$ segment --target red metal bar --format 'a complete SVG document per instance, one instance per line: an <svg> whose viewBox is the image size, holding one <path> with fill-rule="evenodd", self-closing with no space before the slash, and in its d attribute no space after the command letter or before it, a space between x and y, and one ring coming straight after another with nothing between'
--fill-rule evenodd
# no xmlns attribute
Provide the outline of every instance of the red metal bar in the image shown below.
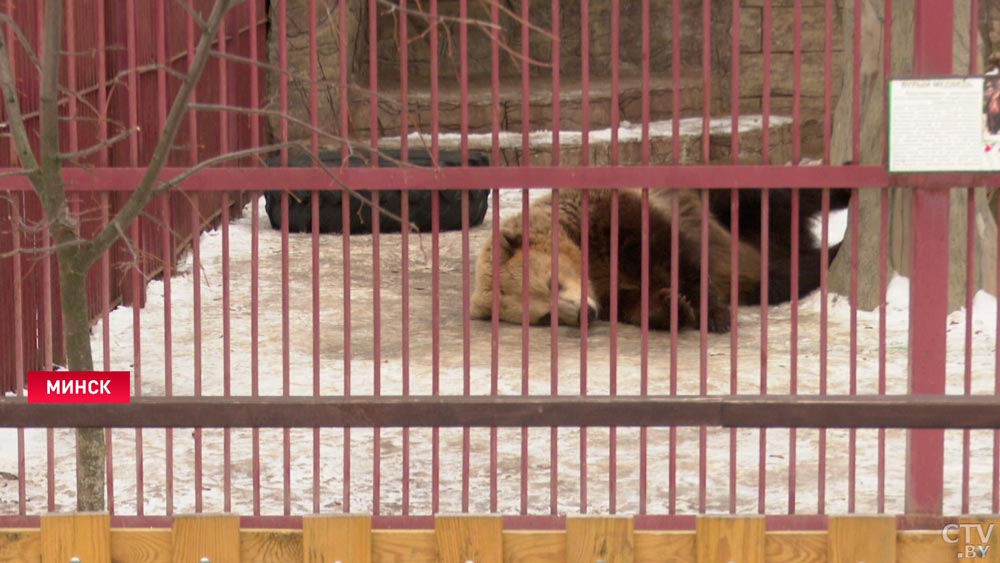
<svg viewBox="0 0 1000 563"><path fill-rule="evenodd" d="M550 359L550 395L558 395L559 353L559 316L558 312L559 290L559 244L558 237L553 237L551 249L552 259L552 271L550 292L551 296ZM555 39L552 43L551 63L552 67L552 159L551 164L555 167L560 166L560 56L561 42ZM558 512L558 430L554 427L550 431L550 458L549 462L550 478L550 513L555 516ZM552 0L551 13L552 37L560 38L560 6L558 0ZM560 232L559 213L559 190L552 190L552 232ZM581 312L580 317L587 316Z"/></svg>
<svg viewBox="0 0 1000 563"><path fill-rule="evenodd" d="M827 371L828 363L828 299L829 227L830 193L828 188L823 188L821 194L820 290L821 294L820 323L819 378L820 395L826 395L828 375ZM819 514L824 514L826 510L826 456L827 434L825 429L819 429L817 504ZM825 143L826 159L829 160L829 143Z"/></svg>
<svg viewBox="0 0 1000 563"><path fill-rule="evenodd" d="M831 185L870 189L882 186L944 188L955 185L1000 186L1000 176L994 174L938 173L931 175L902 174L890 176L883 166L824 166L792 167L780 165L687 165L683 166L651 165L647 166L475 167L452 167L439 169L423 167L389 168L378 169L355 167L325 171L313 168L265 168L215 167L202 170L180 182L181 189L196 191L225 191L235 183L247 190L339 189L339 182L379 190L418 189L462 189L472 185L488 188L499 187L601 189L643 186L651 188L819 188ZM84 169L74 168L63 170L67 191L130 191L146 169L133 167ZM5 178L5 190L28 191L32 189L26 178ZM167 181L184 173L187 168L167 167L161 177ZM3 174L11 169L0 169Z"/></svg>
<svg viewBox="0 0 1000 563"><path fill-rule="evenodd" d="M680 0L672 0L672 32L671 41L672 63L672 114L672 162L675 166L680 163L680 117L681 61L680 53L681 19L681 7ZM672 318L677 318L675 309L672 313ZM673 443L673 434L670 442ZM673 485L670 490L673 491Z"/></svg>
<svg viewBox="0 0 1000 563"><path fill-rule="evenodd" d="M260 308L259 299L259 231L260 227L259 214L259 194L255 194L252 201L251 256L251 393L254 397L259 396L259 374L260 370L259 353L259 312ZM258 517L261 513L261 480L260 457L260 442L259 429L254 428L252 432L252 491L253 515ZM282 219L287 219L287 213Z"/></svg>
<svg viewBox="0 0 1000 563"><path fill-rule="evenodd" d="M793 0L793 96L792 155L792 161L796 166L801 162L801 94L802 72L802 25L803 17L802 0ZM791 470L794 474L794 464Z"/></svg>
<svg viewBox="0 0 1000 563"><path fill-rule="evenodd" d="M401 160L408 161L408 134L409 112L408 83L408 33L407 0L400 0L399 28L400 68L400 89L402 116L400 123L401 147ZM409 335L409 197L403 197L401 203L401 284L402 334ZM409 515L410 511L409 467L410 451L410 434L408 428L403 428L402 479L402 515ZM401 351L403 395L408 395L410 390L409 370L410 364L409 339L403 338ZM496 104L494 104L494 123L498 121ZM494 152L498 153L498 144L494 141ZM496 34L496 27L490 32ZM494 4L494 12L498 8ZM496 296L498 291L493 291Z"/></svg>
<svg viewBox="0 0 1000 563"><path fill-rule="evenodd" d="M770 128L771 106L772 30L773 21L771 0L764 0L762 18L762 49L763 53L762 72L762 123L761 128L762 164L770 164ZM766 341L761 350L766 349ZM762 243L762 248L766 248L766 244ZM762 314L767 309L762 307ZM764 232L767 230L765 225Z"/></svg>
<svg viewBox="0 0 1000 563"><path fill-rule="evenodd" d="M589 273L590 269L589 250L590 196L589 192L584 192L581 197L581 302L589 297ZM580 428L580 514L586 514L588 510L588 467L587 428ZM589 317L581 315L581 349L580 372L580 395L585 397L588 393L588 345Z"/></svg>
<svg viewBox="0 0 1000 563"><path fill-rule="evenodd" d="M441 320L440 303L440 192L432 192L431 196L432 280L432 367L432 394L437 395L441 392L440 382L441 376L441 345L440 324ZM432 432L432 512L438 514L440 505L440 429L434 428ZM438 110L435 105L432 111ZM432 16L432 21L437 21Z"/></svg>
<svg viewBox="0 0 1000 563"><path fill-rule="evenodd" d="M833 102L833 52L832 48L833 36L833 0L825 0L824 7L824 101L823 134L823 165L831 165ZM821 353L825 348L825 344L821 349ZM825 293L823 302L825 305Z"/></svg>
<svg viewBox="0 0 1000 563"><path fill-rule="evenodd" d="M589 0L580 0L581 68L581 165L585 167L590 165L589 131L590 127L590 38L589 27L590 23L589 12ZM582 361L581 366L586 363Z"/></svg>
<svg viewBox="0 0 1000 563"><path fill-rule="evenodd" d="M529 354L530 342L529 333L530 313L529 308L530 244L524 244L522 248L522 304L521 361L522 370L521 379L521 395L529 395ZM521 430L520 475L520 514L527 514L528 506L528 428L524 426ZM529 229L530 215L529 193L526 188L522 192L522 241L530 241L530 233ZM522 160L522 165L526 164Z"/></svg>
<svg viewBox="0 0 1000 563"><path fill-rule="evenodd" d="M852 71L853 80L852 85L851 125L852 137L852 145L851 159L853 163L861 163L861 126L860 122L861 104L860 92L862 47L862 9L856 4L853 11L853 32L852 36L853 46Z"/></svg>
<svg viewBox="0 0 1000 563"><path fill-rule="evenodd" d="M678 390L678 297L679 275L679 198L673 197L671 201L671 280L670 295L671 299L670 332L670 348L671 352L670 361L670 395L676 395ZM676 514L677 496L676 488L677 478L677 427L670 427L669 472L669 514Z"/></svg>
<svg viewBox="0 0 1000 563"><path fill-rule="evenodd" d="M850 272L850 307L849 366L850 394L857 394L857 316L859 253L859 219L850 221L850 247L851 251ZM857 457L856 432L852 428L849 432L849 444L848 461L849 465L848 484L848 513L854 513L856 501L856 465ZM860 195L856 189L852 193L849 209L850 217L859 218L860 214L859 205Z"/></svg>
<svg viewBox="0 0 1000 563"><path fill-rule="evenodd" d="M618 375L618 320L619 316L618 303L618 270L620 257L619 253L620 229L620 194L616 189L612 194L611 204L610 281L610 316L611 320L609 350L610 361L609 380L609 392L611 396L617 395ZM609 431L609 514L615 514L617 507L617 428L611 427ZM612 123L612 131L616 130L618 124ZM616 2L613 6L613 13L617 8Z"/></svg>
<svg viewBox="0 0 1000 563"><path fill-rule="evenodd" d="M319 281L320 276L319 239L320 214L319 207L321 194L315 190L310 197L311 210L312 308L312 358L313 394L318 396L320 384L320 309L321 305ZM317 167L319 158L318 119L318 72L317 19L316 0L309 0L307 7L309 15L309 71L310 83L309 87L310 121L310 148L313 160L312 165ZM318 428L313 428L312 473L312 491L313 513L320 513L320 457L321 447L320 432ZM371 128L371 135L374 144L376 128ZM369 5L370 17L374 17L374 10ZM370 65L375 65L377 61L373 58ZM377 159L373 159L373 166L377 166ZM372 40L373 46L378 41ZM341 95L347 95L342 90ZM373 219L378 215L373 213ZM372 80L378 79L374 75ZM374 369L378 369L377 362Z"/></svg>
<svg viewBox="0 0 1000 563"><path fill-rule="evenodd" d="M975 268L976 228L976 214L975 191L971 186L967 190L967 203L966 262L965 330L965 359L963 391L965 395L972 395L972 339L973 301L976 289L974 283ZM962 509L962 514L969 514L970 477L971 455L970 430L963 430Z"/></svg>
<svg viewBox="0 0 1000 563"><path fill-rule="evenodd" d="M699 395L708 395L708 351L707 335L709 314L708 309L709 258L708 243L709 234L708 223L709 202L707 190L702 190L700 195L701 199L700 234L700 267L699 346ZM704 513L707 508L707 467L708 463L707 446L707 427L703 426L699 428L699 476L698 481L699 491L698 495L699 513Z"/></svg>
<svg viewBox="0 0 1000 563"><path fill-rule="evenodd" d="M471 329L470 320L471 302L470 263L469 216L469 193L466 189L461 195L462 240L463 334L463 393L467 395L471 394ZM460 131L461 135L460 146L461 166L467 166L468 158L469 111L468 92L468 7L467 0L460 0L459 7L460 26L459 30L460 40ZM463 428L462 448L462 513L469 512L470 492L470 469L471 441L469 428Z"/></svg>
<svg viewBox="0 0 1000 563"><path fill-rule="evenodd" d="M911 312L910 325L910 393L944 394L945 387L949 247L948 243L950 195L947 191L916 190L913 200L913 224L922 226L914 230L910 293ZM906 492L906 513L912 517L941 515L944 483L943 467L944 447L944 432L939 430L914 430L909 432ZM914 72L916 76L948 75L952 70L952 41L954 14L953 0L917 0L915 7Z"/></svg>
<svg viewBox="0 0 1000 563"><path fill-rule="evenodd" d="M711 0L702 0L702 43L701 47L702 63L702 89L703 93L702 106L702 121L701 154L703 163L708 165L710 158L710 130L711 108L711 41L712 37L711 30ZM678 90L680 86L679 82L674 82L674 91ZM765 66L765 77L767 76Z"/></svg>
<svg viewBox="0 0 1000 563"><path fill-rule="evenodd" d="M800 211L801 203L799 190L792 190L791 223L791 280L790 284L791 298L790 355L790 393L795 396L798 391L798 339L799 277L800 271L799 252L801 241L799 236L800 230ZM788 486L788 514L794 514L796 509L796 472L797 450L797 434L795 429L791 429L789 433Z"/></svg>
<svg viewBox="0 0 1000 563"><path fill-rule="evenodd" d="M15 376L15 392L17 397L23 397L25 392L24 323L24 297L22 291L15 291L13 296L14 314L14 338L15 352L14 356ZM18 498L18 513L22 516L26 514L26 476L25 443L24 428L18 428L17 434ZM11 236L12 246L12 275L16 283L20 283L23 279L21 249L21 231L17 228L12 228ZM10 199L11 215L19 221L23 219L21 209L22 196L13 194ZM9 25L5 31L8 46L11 33Z"/></svg>
<svg viewBox="0 0 1000 563"><path fill-rule="evenodd" d="M769 227L770 199L768 190L764 188L761 192L761 231L760 235L761 261L760 311L761 321L760 375L760 393L765 396L768 391L768 330L769 266L769 239L770 231ZM766 507L766 491L767 429L763 427L760 431L758 462L759 467L758 494L758 512L764 514ZM768 87L765 87L763 125L763 134L766 135L768 130ZM765 136L763 143L764 162L767 162L768 141ZM768 49L765 45L765 69L769 66L767 61L769 56ZM769 19L768 2L765 2L765 22ZM769 76L769 69L764 72ZM764 35L769 36L767 31ZM770 26L765 26L765 30Z"/></svg>
<svg viewBox="0 0 1000 563"><path fill-rule="evenodd" d="M618 132L620 121L619 91L620 85L619 79L620 69L620 0L611 0L611 68L610 117L610 162L613 166L619 164L619 145ZM611 318L617 319L616 315Z"/></svg>
<svg viewBox="0 0 1000 563"><path fill-rule="evenodd" d="M381 287L380 221L379 192L372 192L372 207L373 313L373 373L374 395L381 395ZM379 142L378 117L378 43L375 39L378 35L376 0L369 0L369 88L371 92L369 100L369 133L372 151L377 156L370 161L373 167L378 167L379 161L377 155ZM374 443L372 465L372 513L376 515L380 514L381 482L381 435L379 427L373 430ZM314 512L319 513L318 477L314 490ZM315 434L316 449L319 450L319 434L318 429ZM315 383L315 393L319 395L318 374ZM317 460L314 472L318 476L320 467Z"/></svg>
<svg viewBox="0 0 1000 563"><path fill-rule="evenodd" d="M886 391L886 359L887 351L886 334L887 324L886 320L888 273L888 228L889 192L886 188L881 193L879 269L880 298L879 307L879 355L878 362L879 394L884 395ZM885 467L885 455L886 451L885 430L880 428L878 439L878 472L877 512L881 514L885 512L885 486L886 482ZM887 0L887 6L892 2Z"/></svg>

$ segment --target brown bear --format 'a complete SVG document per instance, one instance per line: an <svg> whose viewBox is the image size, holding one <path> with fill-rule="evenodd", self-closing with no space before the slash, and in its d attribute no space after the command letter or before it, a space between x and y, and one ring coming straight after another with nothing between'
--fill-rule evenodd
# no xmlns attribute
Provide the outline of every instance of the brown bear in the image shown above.
<svg viewBox="0 0 1000 563"><path fill-rule="evenodd" d="M641 319L642 217L642 193L638 190L599 190L589 191L588 245L589 249L589 293L585 303L582 295L581 208L583 191L565 190L559 193L558 274L558 311L560 324L578 325L583 314L590 318L610 319L612 252L612 218L614 205L618 208L617 296L618 320L638 325ZM659 190L650 193L649 216L650 327L664 329L669 327L672 198L678 198L679 209L678 274L678 323L698 325L701 301L701 198L697 192ZM552 195L535 200L529 211L527 251L529 266L527 317L530 324L547 324L551 310L552 264ZM507 219L500 225L499 264L500 320L521 324L524 313L522 270L525 258L524 224L520 215ZM730 241L728 231L709 214L709 282L707 296L707 328L713 332L724 332L729 329ZM472 300L472 315L477 318L490 318L492 311L493 266L492 243L490 238L483 246L477 263L476 288ZM759 253L751 244L740 243L740 294L759 291Z"/></svg>
<svg viewBox="0 0 1000 563"><path fill-rule="evenodd" d="M588 252L588 296L582 296L582 190L561 190L558 197L558 299L559 324L578 326L582 315L608 320L611 314L612 218L615 204L619 218L617 236L617 317L620 322L640 325L643 313L641 276L642 266L642 194L641 190L589 190ZM668 329L671 321L671 222L674 197L678 205L678 326L699 327L701 322L701 264L702 198L699 192L688 190L654 190L649 192L649 298L646 308L650 328ZM497 284L499 288L499 318L505 322L522 323L526 314L529 324L549 324L552 307L553 198L549 194L532 203L526 230L521 215L508 218L500 226ZM725 199L715 193L709 200L708 227L708 290L706 296L707 330L726 333L730 327L731 237L728 227L729 191L724 192ZM790 300L790 260L786 260L790 246L790 190L771 190L770 252L776 263L769 265L769 277L776 279L769 286L769 303ZM759 232L739 242L739 304L760 303L761 257ZM476 270L476 286L472 301L472 317L487 319L492 316L494 272L493 243L490 237L481 248ZM812 243L806 220L800 221L800 254L803 271L800 275L800 296L818 287L818 251ZM741 232L750 232L760 225L761 198L757 191L740 190ZM800 208L804 214L818 209L819 193L803 191ZM851 190L838 190L831 208L843 207ZM528 300L524 300L523 266L526 254L529 263Z"/></svg>

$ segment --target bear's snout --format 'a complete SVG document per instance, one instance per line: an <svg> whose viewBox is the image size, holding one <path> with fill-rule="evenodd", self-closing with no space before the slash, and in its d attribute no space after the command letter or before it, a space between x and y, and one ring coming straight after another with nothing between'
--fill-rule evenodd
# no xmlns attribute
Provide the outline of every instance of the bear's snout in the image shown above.
<svg viewBox="0 0 1000 563"><path fill-rule="evenodd" d="M588 303L587 310L587 316L588 324L596 320L598 316L598 311L596 307ZM583 312L581 309L580 313L581 319L581 325L582 323L582 318Z"/></svg>

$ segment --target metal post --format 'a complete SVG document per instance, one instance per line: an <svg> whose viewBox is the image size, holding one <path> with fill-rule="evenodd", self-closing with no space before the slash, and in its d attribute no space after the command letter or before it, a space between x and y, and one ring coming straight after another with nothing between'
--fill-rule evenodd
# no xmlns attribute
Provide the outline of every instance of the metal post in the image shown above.
<svg viewBox="0 0 1000 563"><path fill-rule="evenodd" d="M916 394L943 394L945 389L946 345L946 318L948 313L949 217L949 194L947 190L917 189L913 199L913 243L910 304L910 392ZM911 430L908 437L906 495L906 511L908 527L933 527L932 520L941 516L943 491L944 434L943 430ZM915 0L914 75L919 76L946 76L952 73L954 0Z"/></svg>

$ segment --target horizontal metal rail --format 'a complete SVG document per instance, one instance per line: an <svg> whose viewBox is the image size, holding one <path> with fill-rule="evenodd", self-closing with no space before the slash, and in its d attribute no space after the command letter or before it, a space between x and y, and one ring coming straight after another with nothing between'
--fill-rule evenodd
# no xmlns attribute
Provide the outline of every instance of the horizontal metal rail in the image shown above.
<svg viewBox="0 0 1000 563"><path fill-rule="evenodd" d="M184 179L180 186L185 189L215 191L232 191L235 185L246 190L318 189L341 187L338 181L348 186L361 189L447 189L508 187L585 189L625 187L674 188L692 188L875 187L897 184L900 176L890 176L883 166L761 166L739 165L723 166L687 165L681 166L565 166L433 168L419 167L395 168L263 168L206 168ZM70 191L132 191L142 178L146 168L67 168L63 171L66 189ZM923 185L937 178L942 186L969 185L1000 185L1000 174L944 174L914 176L901 185ZM31 190L30 182L23 176L12 176L4 180L4 190ZM188 172L188 168L165 168L162 177L163 181L169 181ZM0 169L0 175L17 171L10 169Z"/></svg>
<svg viewBox="0 0 1000 563"><path fill-rule="evenodd" d="M1000 396L862 395L816 396L792 395L668 396L563 397L559 396L503 397L447 396L253 397L135 397L130 404L29 404L25 398L0 399L0 427L123 427L128 428L207 427L307 428L318 427L578 427L711 426L761 428L1000 428Z"/></svg>

